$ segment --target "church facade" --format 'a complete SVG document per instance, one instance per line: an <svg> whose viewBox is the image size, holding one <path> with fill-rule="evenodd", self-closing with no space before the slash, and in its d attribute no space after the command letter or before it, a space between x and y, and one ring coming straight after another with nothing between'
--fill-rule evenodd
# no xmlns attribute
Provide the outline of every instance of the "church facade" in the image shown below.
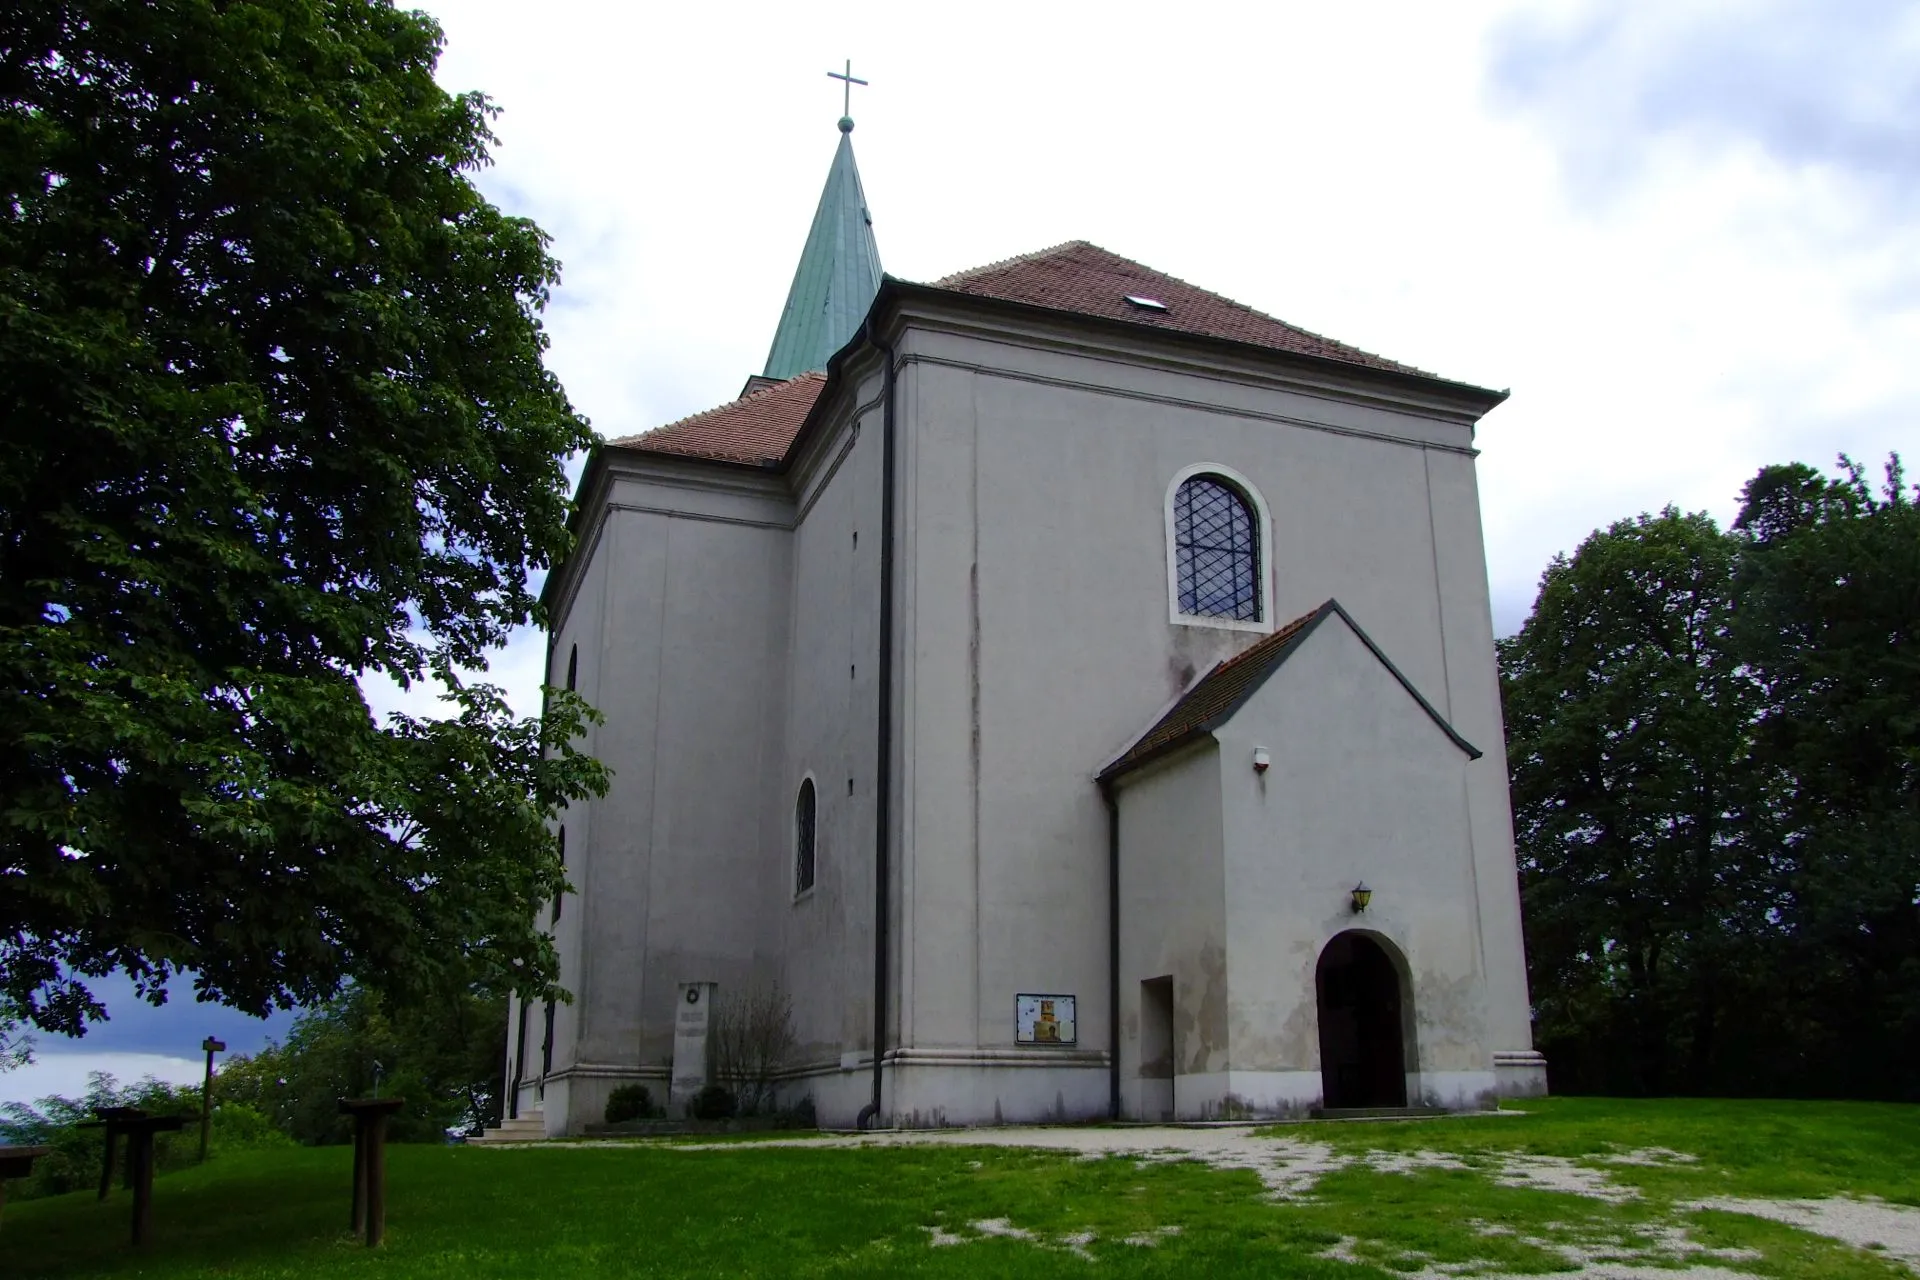
<svg viewBox="0 0 1920 1280"><path fill-rule="evenodd" d="M506 1082L512 1110L561 1135L600 1121L609 1091L631 1081L676 1099L705 1071L694 1029L728 994L777 985L792 998L798 1048L781 1075L784 1097L811 1096L822 1124L920 1125L1287 1115L1319 1107L1472 1106L1545 1088L1544 1061L1533 1051L1475 463L1475 423L1504 398L1332 342L1083 242L1071 243L922 285L883 276L844 121L842 139L765 373L721 408L597 448L581 481L576 553L549 578L549 682L574 686L606 716L585 745L614 771L610 793L563 815L570 892L551 912L570 1004L512 1007Z"/></svg>

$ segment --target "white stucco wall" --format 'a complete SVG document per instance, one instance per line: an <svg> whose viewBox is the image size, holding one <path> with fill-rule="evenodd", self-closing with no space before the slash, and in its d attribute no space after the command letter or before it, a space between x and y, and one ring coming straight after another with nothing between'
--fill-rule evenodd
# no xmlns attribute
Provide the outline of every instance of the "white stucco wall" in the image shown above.
<svg viewBox="0 0 1920 1280"><path fill-rule="evenodd" d="M784 953L774 972L792 998L799 1046L789 1097L811 1094L825 1122L850 1123L870 1092L865 1069L873 1030L873 848L875 809L881 444L876 371L848 391L793 473L796 506L791 591L792 632L785 662L790 691L780 775L773 783L782 817L776 843L776 933ZM814 777L818 796L815 886L795 897L793 806L802 776Z"/></svg>
<svg viewBox="0 0 1920 1280"><path fill-rule="evenodd" d="M1471 449L1476 403L1443 389L1034 321L986 322L928 308L897 319L898 534L889 1116L906 1123L1104 1115L1110 1045L1106 812L1091 778L1199 674L1261 634L1169 620L1165 502L1172 477L1199 463L1244 476L1270 514L1265 630L1336 596L1487 760L1456 782L1449 839L1473 911L1466 945L1482 996L1464 1038L1477 1054L1530 1047L1486 580ZM570 571L554 661L580 642L580 690L608 716L589 746L616 771L611 795L568 814L570 869L578 892L560 923L565 982L580 999L559 1015L550 1127L580 1128L618 1079L665 1076L675 984L700 979L728 988L777 975L792 995L802 1050L789 1093L812 1092L826 1119L849 1120L867 1096L871 1027L881 409L877 353L834 384L822 430L787 474L611 452L580 564ZM1246 1067L1194 1031L1194 1098L1233 1091L1232 1071L1291 1071L1271 992L1227 965L1209 989L1197 933L1192 955L1131 958L1156 974L1122 972L1123 1023L1142 976L1186 974L1195 1011L1235 973L1225 1032L1246 1026ZM1043 1056L1014 1045L1014 995L1034 991L1076 996L1079 1045ZM1214 765L1223 877L1275 875L1232 861L1260 819ZM817 885L793 895L793 803L801 778L812 775L818 794ZM1331 840L1291 856L1343 879L1349 851ZM1254 925L1222 915L1224 947ZM528 1056L538 1056L537 1010L531 1013ZM1435 974L1465 972L1450 952Z"/></svg>
<svg viewBox="0 0 1920 1280"><path fill-rule="evenodd" d="M1041 328L991 339L929 314L900 333L906 442L903 617L912 637L903 692L910 744L903 994L908 1044L996 1049L1012 1044L1012 995L1033 989L1077 994L1083 1046L1108 1046L1105 815L1089 778L1197 674L1260 637L1168 620L1164 507L1170 479L1195 463L1216 463L1248 479L1271 513L1269 628L1338 596L1417 685L1491 753L1454 807L1473 815L1472 858L1489 1003L1479 1016L1504 1049L1530 1047L1488 605L1471 455L1473 407L1317 373L1319 382L1248 365L1095 347L1068 331Z"/></svg>
<svg viewBox="0 0 1920 1280"><path fill-rule="evenodd" d="M1318 627L1218 732L1224 835L1232 1091L1258 1111L1276 1111L1313 1103L1321 1094L1315 971L1322 949L1339 932L1361 928L1397 949L1411 970L1415 1078L1409 1078L1408 1101L1473 1106L1493 1087L1493 1042L1488 1024L1489 990L1481 956L1472 836L1467 813L1467 780L1488 762L1469 759L1336 614ZM1374 892L1365 914L1352 912L1351 889L1363 880ZM1252 768L1253 751L1267 749L1271 765L1263 775Z"/></svg>
<svg viewBox="0 0 1920 1280"><path fill-rule="evenodd" d="M1206 741L1128 780L1116 791L1120 822L1120 1011L1122 1027L1120 1069L1123 1116L1138 1119L1161 1119L1150 1112L1170 1105L1179 1118L1200 1118L1216 1108L1225 1089L1221 1077L1230 1065L1229 1021L1228 906L1219 751ZM1161 1095L1157 1108L1143 1101L1142 1058L1142 982L1172 977L1171 1093Z"/></svg>

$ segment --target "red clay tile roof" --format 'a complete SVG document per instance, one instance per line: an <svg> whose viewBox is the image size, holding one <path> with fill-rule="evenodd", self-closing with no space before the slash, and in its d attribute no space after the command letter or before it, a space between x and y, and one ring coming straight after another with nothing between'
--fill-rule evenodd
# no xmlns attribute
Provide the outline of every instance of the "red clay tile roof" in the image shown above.
<svg viewBox="0 0 1920 1280"><path fill-rule="evenodd" d="M1317 335L1083 241L1076 241L952 275L933 283L938 288L1243 343L1397 372L1420 374L1420 370ZM1166 304L1164 312L1127 302L1129 294Z"/></svg>
<svg viewBox="0 0 1920 1280"><path fill-rule="evenodd" d="M716 408L638 435L608 441L609 445L715 460L751 464L778 462L788 449L827 381L824 373L810 372L748 394Z"/></svg>
<svg viewBox="0 0 1920 1280"><path fill-rule="evenodd" d="M1458 734L1336 601L1331 599L1311 613L1295 619L1246 650L1217 664L1127 751L1101 771L1100 780L1104 783L1186 743L1210 733L1228 721L1320 622L1337 614L1436 724L1472 760L1483 754Z"/></svg>
<svg viewBox="0 0 1920 1280"><path fill-rule="evenodd" d="M935 288L1206 337L1240 342L1388 371L1417 374L1421 371L1306 331L1082 241L1074 242L951 275L934 283ZM748 394L717 408L638 435L609 441L610 445L733 463L764 464L782 461L824 385L825 373L812 372ZM1167 310L1140 307L1125 300L1130 295L1159 301Z"/></svg>
<svg viewBox="0 0 1920 1280"><path fill-rule="evenodd" d="M1244 651L1217 664L1153 726L1137 742L1103 771L1102 778L1122 774L1149 758L1211 730L1230 716L1278 663L1278 659L1310 625L1330 611L1332 602L1287 624Z"/></svg>

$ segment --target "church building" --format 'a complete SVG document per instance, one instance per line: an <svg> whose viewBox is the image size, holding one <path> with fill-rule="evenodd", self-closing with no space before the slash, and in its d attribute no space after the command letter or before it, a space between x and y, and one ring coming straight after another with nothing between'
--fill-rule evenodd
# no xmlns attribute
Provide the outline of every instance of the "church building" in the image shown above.
<svg viewBox="0 0 1920 1280"><path fill-rule="evenodd" d="M610 793L566 811L560 836L573 891L550 908L569 1004L512 1006L506 1079L510 1113L559 1136L600 1122L610 1090L634 1082L678 1106L710 1073L703 1036L731 995L777 987L791 998L797 1046L780 1073L782 1100L811 1097L822 1125L906 1126L1279 1116L1357 1107L1472 1107L1545 1089L1545 1062L1532 1048L1503 736L1475 469L1475 424L1505 398L1319 336L1083 241L1064 244L919 284L884 275L846 120L765 369L721 407L596 447L580 484L576 551L549 576L549 682L575 688L605 715L584 746L612 769Z"/></svg>

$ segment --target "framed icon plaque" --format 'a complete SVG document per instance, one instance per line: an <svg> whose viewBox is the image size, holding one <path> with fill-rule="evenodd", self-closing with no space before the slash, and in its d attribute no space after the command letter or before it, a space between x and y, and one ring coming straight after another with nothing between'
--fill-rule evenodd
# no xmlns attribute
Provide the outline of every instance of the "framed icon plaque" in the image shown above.
<svg viewBox="0 0 1920 1280"><path fill-rule="evenodd" d="M1016 1043L1023 1045L1074 1045L1076 1041L1076 997L1072 995L1018 994L1016 998Z"/></svg>

